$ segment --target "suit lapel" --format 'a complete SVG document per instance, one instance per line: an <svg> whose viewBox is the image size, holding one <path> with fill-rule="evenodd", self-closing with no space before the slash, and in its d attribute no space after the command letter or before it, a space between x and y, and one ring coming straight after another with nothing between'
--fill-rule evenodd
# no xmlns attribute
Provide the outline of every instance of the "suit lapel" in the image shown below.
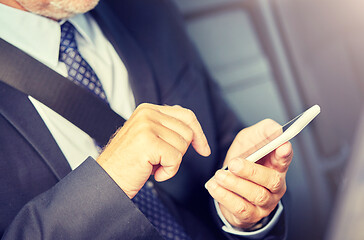
<svg viewBox="0 0 364 240"><path fill-rule="evenodd" d="M29 143L32 146L56 177L59 181L68 174L71 170L64 156L36 110L26 95L16 90L4 83L0 81L0 115L3 115L7 120ZM135 232L129 233L140 237L150 239L162 239L156 228L144 217L139 219L138 225L144 226L144 232Z"/></svg>
<svg viewBox="0 0 364 240"><path fill-rule="evenodd" d="M59 181L71 171L66 159L46 126L26 95L16 90L1 82L0 83L0 112L34 148L42 159L49 167ZM118 19L113 14L107 6L101 2L97 8L93 12L94 17L98 22L104 33L116 50L127 68L135 99L137 105L143 102L159 103L159 95L154 81L152 72L148 65L144 55L139 47Z"/></svg>
<svg viewBox="0 0 364 240"><path fill-rule="evenodd" d="M39 154L42 159L59 180L61 179L71 171L66 159L46 126L26 95L5 84L0 81L0 112L34 148ZM155 103L159 103L160 99L155 82L153 78L153 74L142 51L135 41L121 22L117 19L106 5L101 2L93 12L94 17L98 22L104 33L116 50L127 68L135 99L137 105L143 102Z"/></svg>
<svg viewBox="0 0 364 240"><path fill-rule="evenodd" d="M153 103L160 103L160 95L153 77L153 73L144 54L141 49L120 20L115 15L105 3L102 0L92 13L94 18L95 18L102 30L117 52L128 70L129 80L135 97L136 105L144 102Z"/></svg>
<svg viewBox="0 0 364 240"><path fill-rule="evenodd" d="M29 143L38 153L42 160L46 163L50 170L57 178L59 180L69 173L71 170L63 154L46 126L26 95L14 89L0 81L0 112Z"/></svg>

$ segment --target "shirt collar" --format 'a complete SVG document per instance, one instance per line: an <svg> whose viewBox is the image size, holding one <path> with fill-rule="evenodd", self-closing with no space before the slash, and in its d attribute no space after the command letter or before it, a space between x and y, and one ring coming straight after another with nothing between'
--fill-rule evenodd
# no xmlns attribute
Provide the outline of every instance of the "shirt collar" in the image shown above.
<svg viewBox="0 0 364 240"><path fill-rule="evenodd" d="M25 52L39 61L50 67L54 67L58 65L58 60L60 40L60 26L65 20L58 22L39 15L9 7L3 4L0 4L0 37L11 44ZM78 32L76 37L83 37L87 42L92 44L92 40L94 36L91 26L89 24L85 15L81 14L68 19L75 27Z"/></svg>
<svg viewBox="0 0 364 240"><path fill-rule="evenodd" d="M80 37L84 38L89 44L94 44L93 39L95 39L95 35L93 29L90 24L90 20L89 22L87 18L89 18L88 14L79 14L67 20L72 23L80 35Z"/></svg>

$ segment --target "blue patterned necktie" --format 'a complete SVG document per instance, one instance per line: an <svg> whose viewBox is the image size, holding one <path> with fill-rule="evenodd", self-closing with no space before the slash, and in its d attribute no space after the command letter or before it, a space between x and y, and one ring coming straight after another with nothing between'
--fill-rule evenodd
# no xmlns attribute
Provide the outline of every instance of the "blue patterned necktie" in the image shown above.
<svg viewBox="0 0 364 240"><path fill-rule="evenodd" d="M156 190L153 187L153 182L148 181L138 193L132 200L155 227L164 238L170 240L190 240L189 236L185 232L183 228L179 225L172 215L171 215L158 197Z"/></svg>
<svg viewBox="0 0 364 240"><path fill-rule="evenodd" d="M68 78L78 85L82 86L89 90L97 96L107 102L106 96L100 81L95 73L88 63L84 60L78 50L76 41L75 40L75 28L70 22L66 21L61 27L61 39L59 60L66 64L68 72ZM163 237L169 240L188 240L190 239L186 234L182 228L168 211L159 198L151 182L147 182L144 186L132 200L138 207L141 211L156 228Z"/></svg>
<svg viewBox="0 0 364 240"><path fill-rule="evenodd" d="M61 37L59 59L60 61L64 62L67 67L68 73L68 78L78 85L82 86L90 91L94 94L99 97L103 100L107 102L106 96L99 79L89 64L82 57L78 50L77 44L75 38L75 28L70 22L66 21L65 23L61 25Z"/></svg>

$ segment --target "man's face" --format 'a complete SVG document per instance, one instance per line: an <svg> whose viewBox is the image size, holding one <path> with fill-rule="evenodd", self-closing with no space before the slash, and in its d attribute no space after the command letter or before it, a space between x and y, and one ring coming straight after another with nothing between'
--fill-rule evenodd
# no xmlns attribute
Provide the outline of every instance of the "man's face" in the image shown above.
<svg viewBox="0 0 364 240"><path fill-rule="evenodd" d="M76 14L84 13L94 8L100 0L16 0L25 10L47 17L57 20L70 17Z"/></svg>

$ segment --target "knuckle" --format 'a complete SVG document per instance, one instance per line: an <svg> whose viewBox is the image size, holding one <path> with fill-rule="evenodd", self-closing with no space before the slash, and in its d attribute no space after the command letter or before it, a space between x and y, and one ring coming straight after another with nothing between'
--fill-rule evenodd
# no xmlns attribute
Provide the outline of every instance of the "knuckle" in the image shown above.
<svg viewBox="0 0 364 240"><path fill-rule="evenodd" d="M247 128L243 128L245 129L240 130L236 137L236 139L239 139L244 136L247 130Z"/></svg>
<svg viewBox="0 0 364 240"><path fill-rule="evenodd" d="M247 224L248 223L253 223L257 222L264 217L259 216L264 213L263 212L258 210L253 210L253 208L245 207L246 208L239 211L238 211L232 215L232 219L231 219L236 226L242 226ZM268 212L268 214L267 217L269 214Z"/></svg>
<svg viewBox="0 0 364 240"><path fill-rule="evenodd" d="M139 128L140 133L144 134L149 132L151 132L149 131L153 129L153 124L149 121L147 121L139 120L136 125L137 125L138 130Z"/></svg>
<svg viewBox="0 0 364 240"><path fill-rule="evenodd" d="M271 192L275 193L281 190L284 185L285 185L284 182L283 178L279 172L276 172L274 177L271 182L271 186L270 188Z"/></svg>
<svg viewBox="0 0 364 240"><path fill-rule="evenodd" d="M186 109L186 113L187 117L188 118L190 122L192 122L196 121L196 117L195 113L191 110L190 109Z"/></svg>
<svg viewBox="0 0 364 240"><path fill-rule="evenodd" d="M182 160L183 156L183 154L181 152L177 151L176 150L175 156L176 154L175 159L175 166L178 170L178 168Z"/></svg>
<svg viewBox="0 0 364 240"><path fill-rule="evenodd" d="M139 111L143 109L149 108L151 104L147 103L141 103L141 105L140 103L136 109L136 110L140 110Z"/></svg>
<svg viewBox="0 0 364 240"><path fill-rule="evenodd" d="M193 133L192 129L188 127L188 129L187 127L185 132L186 134L186 139L187 137L186 141L191 142L193 138L194 133Z"/></svg>
<svg viewBox="0 0 364 240"><path fill-rule="evenodd" d="M154 109L149 108L145 108L140 111L141 112L143 116L147 117L156 112Z"/></svg>
<svg viewBox="0 0 364 240"><path fill-rule="evenodd" d="M190 117L194 117L195 115L191 109L185 108L186 114L190 116Z"/></svg>
<svg viewBox="0 0 364 240"><path fill-rule="evenodd" d="M241 216L237 216L233 215L232 218L232 222L233 220L234 225L239 226L243 224L246 220L245 218L241 218Z"/></svg>
<svg viewBox="0 0 364 240"><path fill-rule="evenodd" d="M171 107L175 108L180 109L184 108L182 106L178 105L174 105Z"/></svg>
<svg viewBox="0 0 364 240"><path fill-rule="evenodd" d="M141 146L154 146L159 145L159 141L158 137L153 131L153 127L147 124L143 123L142 122L141 126L134 128L133 133L133 141L135 144L139 144Z"/></svg>
<svg viewBox="0 0 364 240"><path fill-rule="evenodd" d="M261 129L267 130L278 127L281 127L281 125L275 121L269 118L262 120L262 125L265 126Z"/></svg>
<svg viewBox="0 0 364 240"><path fill-rule="evenodd" d="M245 168L247 169L247 177L250 178L254 178L257 174L257 167L255 165L251 164L249 168Z"/></svg>
<svg viewBox="0 0 364 240"><path fill-rule="evenodd" d="M271 214L271 210L267 209L260 209L259 215L257 216L258 220L262 220L261 219L266 217L269 216L270 212Z"/></svg>
<svg viewBox="0 0 364 240"><path fill-rule="evenodd" d="M282 195L284 195L287 189L287 186L285 180L281 190Z"/></svg>
<svg viewBox="0 0 364 240"><path fill-rule="evenodd" d="M185 150L187 150L187 149L189 145L188 140L181 136L179 136L180 140L180 142L183 146L181 147Z"/></svg>
<svg viewBox="0 0 364 240"><path fill-rule="evenodd" d="M282 162L281 165L282 167L286 169L286 167L287 169L290 164L290 162L287 158L287 160Z"/></svg>
<svg viewBox="0 0 364 240"><path fill-rule="evenodd" d="M246 135L247 129L248 128L243 128L245 129L240 130L238 134L236 136L234 140L235 141L239 142L238 143L238 144L243 145L244 145L244 138L245 140L244 136Z"/></svg>
<svg viewBox="0 0 364 240"><path fill-rule="evenodd" d="M279 124L275 121L269 118L265 118L267 119L262 120L262 124L270 126L273 125L277 125Z"/></svg>
<svg viewBox="0 0 364 240"><path fill-rule="evenodd" d="M240 216L244 217L245 216L247 212L247 208L245 203L243 202L239 202L241 203L236 204L236 206L233 213L234 213L234 215Z"/></svg>
<svg viewBox="0 0 364 240"><path fill-rule="evenodd" d="M264 206L268 204L270 196L267 190L263 188L261 188L258 193L256 199L256 205L260 206Z"/></svg>
<svg viewBox="0 0 364 240"><path fill-rule="evenodd" d="M257 129L259 136L266 140L270 140L272 138L272 134L274 134L277 129L279 129L280 125L276 122L273 120L268 118L261 121L261 125L263 126Z"/></svg>
<svg viewBox="0 0 364 240"><path fill-rule="evenodd" d="M137 110L136 110L134 115L136 115L134 116L138 119L148 119L149 114L151 113L151 109L147 108L141 108Z"/></svg>

